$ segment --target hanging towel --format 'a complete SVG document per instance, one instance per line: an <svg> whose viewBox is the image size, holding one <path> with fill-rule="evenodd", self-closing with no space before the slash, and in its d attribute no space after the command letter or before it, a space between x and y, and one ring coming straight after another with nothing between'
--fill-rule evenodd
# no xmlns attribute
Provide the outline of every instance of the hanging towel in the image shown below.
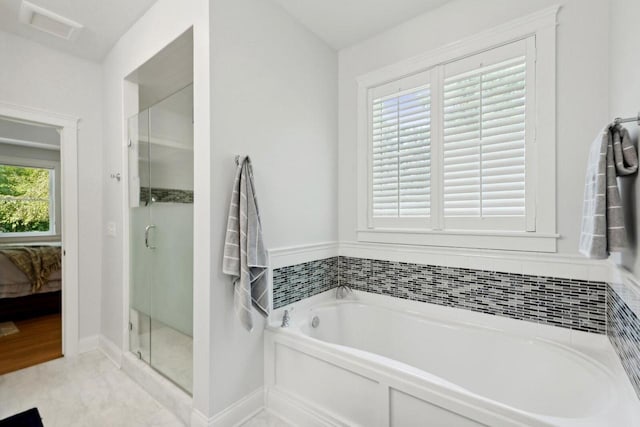
<svg viewBox="0 0 640 427"><path fill-rule="evenodd" d="M580 253L590 258L599 259L607 258L610 252L620 252L626 245L626 235L624 223L624 214L616 177L635 173L638 168L638 159L635 147L632 145L628 131L620 125L606 127L591 145L586 177L583 211L583 215L579 248Z"/></svg>
<svg viewBox="0 0 640 427"><path fill-rule="evenodd" d="M234 307L236 314L243 325L249 331L253 329L252 304L265 318L269 313L269 296L267 272L269 262L268 255L263 242L261 222L256 198L252 167L249 157L240 160L235 176L229 210L224 250L223 267L223 273L232 276L234 288Z"/></svg>

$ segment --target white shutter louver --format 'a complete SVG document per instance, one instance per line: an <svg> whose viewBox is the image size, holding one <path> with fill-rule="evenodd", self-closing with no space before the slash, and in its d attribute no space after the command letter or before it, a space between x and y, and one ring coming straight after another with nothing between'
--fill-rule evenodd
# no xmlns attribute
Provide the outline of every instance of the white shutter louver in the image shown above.
<svg viewBox="0 0 640 427"><path fill-rule="evenodd" d="M426 217L430 216L431 114L431 88L427 85L398 94L374 99L372 103L372 217L398 218L403 217Z"/></svg>
<svg viewBox="0 0 640 427"><path fill-rule="evenodd" d="M511 59L446 78L444 82L443 95L444 106L443 117L443 171L444 217L525 217L525 144L526 56L519 56Z"/></svg>

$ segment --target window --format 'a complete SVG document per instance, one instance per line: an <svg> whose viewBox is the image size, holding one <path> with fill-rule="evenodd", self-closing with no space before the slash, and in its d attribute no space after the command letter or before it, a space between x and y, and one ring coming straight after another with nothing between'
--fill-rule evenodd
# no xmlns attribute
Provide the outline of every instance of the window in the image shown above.
<svg viewBox="0 0 640 427"><path fill-rule="evenodd" d="M0 236L55 235L55 218L55 168L21 166L10 164L0 164Z"/></svg>
<svg viewBox="0 0 640 427"><path fill-rule="evenodd" d="M431 119L430 115L431 103L431 93L427 75L423 73L418 75L377 88L372 92L373 96L371 107L371 163L372 167L371 186L372 216L382 225L385 219L401 218L413 219L416 224L421 223L415 219L430 217L430 206Z"/></svg>
<svg viewBox="0 0 640 427"><path fill-rule="evenodd" d="M445 49L373 72L359 78L358 221L358 241L477 248L526 250L554 252L556 247L555 220L555 11L539 19L552 18L535 30L537 22L529 18L523 25L505 25L505 41L500 41L499 30L487 36L474 38L456 45L449 52Z"/></svg>
<svg viewBox="0 0 640 427"><path fill-rule="evenodd" d="M534 130L527 127L527 115L533 112L535 107L533 97L527 90L534 59L534 52L527 53L527 43L522 41L444 65L443 96L442 153L442 206L445 229L482 229L524 231L535 231L535 226L527 227L527 216L535 215L533 209L534 197L527 191L526 183L530 175L526 167L526 158L531 155L527 139Z"/></svg>
<svg viewBox="0 0 640 427"><path fill-rule="evenodd" d="M533 97L527 96L528 67L533 61L533 53L527 54L527 41L520 41L441 65L431 70L371 88L369 92L371 184L370 211L373 226L473 230L503 230L526 231L527 227L527 199L531 199L526 189L527 172L526 168L527 112L533 109ZM439 177L432 168L432 145L437 146L438 160ZM432 98L431 87L435 85L442 99ZM437 185L440 197L431 199L431 189ZM441 122L432 121L432 111L436 110ZM438 213L432 219L431 210ZM433 134L442 135L434 139Z"/></svg>

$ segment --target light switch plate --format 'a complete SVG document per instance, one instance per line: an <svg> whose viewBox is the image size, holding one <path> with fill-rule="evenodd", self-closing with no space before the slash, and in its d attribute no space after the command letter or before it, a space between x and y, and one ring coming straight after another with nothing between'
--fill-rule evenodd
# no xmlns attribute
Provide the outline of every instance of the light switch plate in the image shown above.
<svg viewBox="0 0 640 427"><path fill-rule="evenodd" d="M106 230L107 236L112 237L116 237L117 233L116 229L116 225L115 222L108 222L106 228Z"/></svg>

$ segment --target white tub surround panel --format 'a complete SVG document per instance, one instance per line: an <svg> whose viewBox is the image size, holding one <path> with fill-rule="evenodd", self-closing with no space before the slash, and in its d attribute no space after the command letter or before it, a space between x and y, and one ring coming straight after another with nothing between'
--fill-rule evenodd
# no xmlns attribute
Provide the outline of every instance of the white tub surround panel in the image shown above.
<svg viewBox="0 0 640 427"><path fill-rule="evenodd" d="M427 419L439 425L482 426L576 426L631 425L637 421L640 405L605 337L543 325L535 325L483 314L389 298L356 291L350 300L336 301L330 291L296 304L290 328L280 328L275 321L266 333L265 350L267 405L292 420L305 425L320 425L323 421L335 425L396 426L419 425ZM311 325L314 316L320 321L316 328Z"/></svg>

